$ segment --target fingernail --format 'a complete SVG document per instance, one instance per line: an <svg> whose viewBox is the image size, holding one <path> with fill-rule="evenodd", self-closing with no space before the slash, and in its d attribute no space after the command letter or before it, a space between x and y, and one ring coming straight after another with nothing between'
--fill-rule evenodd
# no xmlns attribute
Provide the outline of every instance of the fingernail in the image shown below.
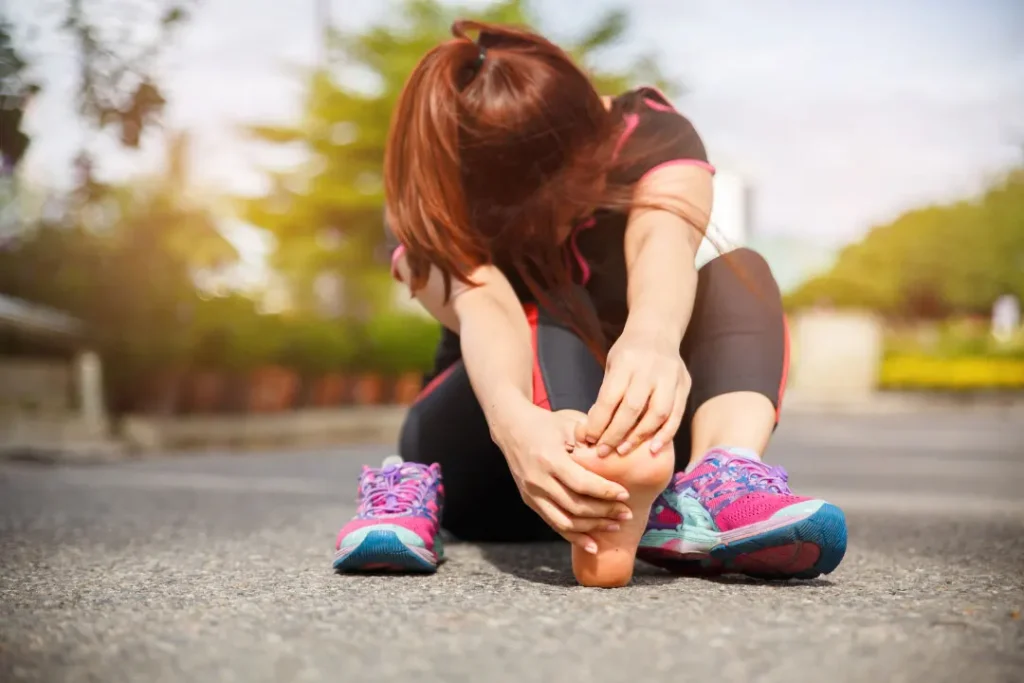
<svg viewBox="0 0 1024 683"><path fill-rule="evenodd" d="M585 442L589 445L593 446L596 442L596 438L588 435L585 439Z"/></svg>
<svg viewBox="0 0 1024 683"><path fill-rule="evenodd" d="M618 446L617 450L620 455L625 455L629 453L632 449L632 444L628 441L624 441Z"/></svg>
<svg viewBox="0 0 1024 683"><path fill-rule="evenodd" d="M599 457L604 457L608 455L611 451L611 447L606 444L600 444L597 449L597 453Z"/></svg>
<svg viewBox="0 0 1024 683"><path fill-rule="evenodd" d="M611 532L615 532L620 530L621 528L619 524L612 523L605 526L605 531Z"/></svg>
<svg viewBox="0 0 1024 683"><path fill-rule="evenodd" d="M622 521L626 521L631 520L633 516L632 512L627 510L627 511L620 513L616 518Z"/></svg>
<svg viewBox="0 0 1024 683"><path fill-rule="evenodd" d="M618 494L617 499L620 501L625 501L629 500L629 493L626 491L621 492L623 493Z"/></svg>
<svg viewBox="0 0 1024 683"><path fill-rule="evenodd" d="M652 455L656 455L658 451L662 448L663 445L661 441L656 440L651 442L650 446L650 450Z"/></svg>
<svg viewBox="0 0 1024 683"><path fill-rule="evenodd" d="M596 554L598 549L596 543L590 542L585 545L585 551L591 554Z"/></svg>

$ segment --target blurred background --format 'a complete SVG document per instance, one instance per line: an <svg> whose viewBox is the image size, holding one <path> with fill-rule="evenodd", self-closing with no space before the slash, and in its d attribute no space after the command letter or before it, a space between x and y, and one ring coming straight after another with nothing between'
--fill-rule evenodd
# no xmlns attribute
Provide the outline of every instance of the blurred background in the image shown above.
<svg viewBox="0 0 1024 683"><path fill-rule="evenodd" d="M415 61L462 15L530 25L573 51L608 95L645 83L659 85L699 129L718 172L713 223L719 245L751 247L766 255L785 294L794 349L788 403L819 405L973 399L1021 400L1024 384L1024 5L1014 0L864 0L858 3L767 0L502 1L484 2L299 0L4 0L0 6L0 148L0 448L167 447L186 444L167 435L191 423L191 446L253 420L339 415L351 406L402 406L416 397L440 331L389 277L381 223L383 147L392 107ZM706 243L699 260L715 255Z"/></svg>

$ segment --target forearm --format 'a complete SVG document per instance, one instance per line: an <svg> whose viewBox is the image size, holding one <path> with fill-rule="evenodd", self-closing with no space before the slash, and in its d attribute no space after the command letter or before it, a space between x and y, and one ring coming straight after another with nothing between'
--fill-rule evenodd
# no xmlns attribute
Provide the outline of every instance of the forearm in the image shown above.
<svg viewBox="0 0 1024 683"><path fill-rule="evenodd" d="M532 382L533 353L530 329L523 310L507 282L502 281L466 292L454 300L453 307L459 321L462 356L475 394L483 410L492 434L496 439L518 423L518 416L533 405Z"/></svg>
<svg viewBox="0 0 1024 683"><path fill-rule="evenodd" d="M637 218L638 224L631 227L643 233L627 249L628 279L627 297L629 312L626 324L627 328L648 334L668 335L668 340L675 344L681 343L692 313L697 285L697 274L694 262L695 255L690 233L694 228L680 219L665 212L654 211Z"/></svg>
<svg viewBox="0 0 1024 683"><path fill-rule="evenodd" d="M432 267L424 286L412 293L419 302L441 323L459 335L463 359L475 393L488 421L492 434L496 435L516 424L518 413L532 405L532 346L531 333L523 310L511 286L502 273L491 265L476 270L471 279L479 286L472 286L452 280L450 293L445 286L445 278L438 269ZM392 265L398 281L411 282L411 275L406 257L402 256Z"/></svg>

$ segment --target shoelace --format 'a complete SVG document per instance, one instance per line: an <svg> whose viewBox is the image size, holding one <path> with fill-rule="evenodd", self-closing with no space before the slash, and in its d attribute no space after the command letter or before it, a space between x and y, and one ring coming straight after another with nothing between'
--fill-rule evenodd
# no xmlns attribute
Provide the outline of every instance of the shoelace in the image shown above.
<svg viewBox="0 0 1024 683"><path fill-rule="evenodd" d="M415 474L399 465L390 465L381 469L368 472L363 487L363 506L366 511L375 514L401 514L409 512L421 499L423 490L423 480L417 471Z"/></svg>
<svg viewBox="0 0 1024 683"><path fill-rule="evenodd" d="M709 504L715 506L718 501L727 502L735 498L737 494L743 493L751 489L784 493L788 493L788 474L782 466L768 466L763 463L743 458L733 458L725 464L726 471L718 476L704 476L696 478L691 484L699 497L707 500ZM743 473L747 476L736 476Z"/></svg>

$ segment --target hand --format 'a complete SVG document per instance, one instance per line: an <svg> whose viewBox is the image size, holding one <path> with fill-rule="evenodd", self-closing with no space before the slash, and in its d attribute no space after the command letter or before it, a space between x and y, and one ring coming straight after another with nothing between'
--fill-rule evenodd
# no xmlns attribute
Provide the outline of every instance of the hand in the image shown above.
<svg viewBox="0 0 1024 683"><path fill-rule="evenodd" d="M587 416L575 411L552 412L529 404L520 416L510 422L511 427L494 434L495 440L505 455L523 500L566 540L592 554L597 553L597 544L589 533L595 531L618 531L619 522L631 518L631 511L624 503L630 496L624 487L594 474L576 462L569 454L576 448L584 448L575 444L574 429Z"/></svg>
<svg viewBox="0 0 1024 683"><path fill-rule="evenodd" d="M673 439L681 423L691 385L690 375L680 356L678 344L668 336L641 330L631 330L627 328L609 352L606 367L606 374L596 402L589 412L586 422L576 428L575 437L580 443L597 444L598 455L603 457L616 450L621 454L628 453L645 441L650 440L650 452L655 454Z"/></svg>

